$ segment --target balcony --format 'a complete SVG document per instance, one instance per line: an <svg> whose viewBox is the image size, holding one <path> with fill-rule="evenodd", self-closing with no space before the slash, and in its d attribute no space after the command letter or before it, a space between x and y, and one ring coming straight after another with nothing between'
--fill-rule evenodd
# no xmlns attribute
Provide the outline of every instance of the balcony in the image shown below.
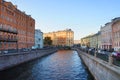
<svg viewBox="0 0 120 80"><path fill-rule="evenodd" d="M7 38L3 36L0 36L0 42L17 42L19 40L16 38Z"/></svg>
<svg viewBox="0 0 120 80"><path fill-rule="evenodd" d="M7 29L3 28L0 27L0 31L9 33L18 34L18 31L16 30Z"/></svg>
<svg viewBox="0 0 120 80"><path fill-rule="evenodd" d="M17 42L19 40L16 38L12 38L14 39L7 39L7 42Z"/></svg>

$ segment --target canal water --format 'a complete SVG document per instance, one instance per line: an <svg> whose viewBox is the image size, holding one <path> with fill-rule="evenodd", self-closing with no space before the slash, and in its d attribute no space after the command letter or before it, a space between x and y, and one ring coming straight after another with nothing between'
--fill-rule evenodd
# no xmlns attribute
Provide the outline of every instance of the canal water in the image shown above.
<svg viewBox="0 0 120 80"><path fill-rule="evenodd" d="M40 59L36 59L36 60L25 63L11 69L4 71L0 72L0 80L94 80L93 78L87 70L87 69L83 64L81 60L76 51L66 50L62 50L60 51L59 51L55 53L48 56L44 57Z"/></svg>

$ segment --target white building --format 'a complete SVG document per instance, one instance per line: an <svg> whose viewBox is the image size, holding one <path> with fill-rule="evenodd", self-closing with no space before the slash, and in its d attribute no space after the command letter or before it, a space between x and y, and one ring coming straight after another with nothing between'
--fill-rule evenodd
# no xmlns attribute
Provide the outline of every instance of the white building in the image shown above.
<svg viewBox="0 0 120 80"><path fill-rule="evenodd" d="M37 49L43 48L43 32L40 31L42 30L36 29L35 32L35 43L34 48Z"/></svg>
<svg viewBox="0 0 120 80"><path fill-rule="evenodd" d="M105 49L110 50L112 47L112 23L110 22L108 23L106 23L105 26L101 27L101 41L102 49Z"/></svg>

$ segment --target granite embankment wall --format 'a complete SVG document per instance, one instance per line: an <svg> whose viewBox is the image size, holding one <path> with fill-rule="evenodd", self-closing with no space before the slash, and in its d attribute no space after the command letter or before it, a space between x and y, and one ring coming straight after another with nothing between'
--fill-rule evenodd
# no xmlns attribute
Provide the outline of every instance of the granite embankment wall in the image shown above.
<svg viewBox="0 0 120 80"><path fill-rule="evenodd" d="M112 64L110 64L107 62L95 57L96 56L92 56L83 52L78 49L77 50L77 51L79 55L82 59L85 64L88 68L92 75L94 76L95 80L120 80L120 67L116 66Z"/></svg>
<svg viewBox="0 0 120 80"><path fill-rule="evenodd" d="M0 71L10 68L25 62L38 58L40 58L40 57L48 55L57 51L57 49L48 49L50 50L46 50L34 51L24 52L20 53L8 54L0 55Z"/></svg>

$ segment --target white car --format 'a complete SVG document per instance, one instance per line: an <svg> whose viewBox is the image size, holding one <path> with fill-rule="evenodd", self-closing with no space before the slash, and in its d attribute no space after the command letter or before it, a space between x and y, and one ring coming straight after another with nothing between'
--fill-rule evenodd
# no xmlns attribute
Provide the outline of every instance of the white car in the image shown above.
<svg viewBox="0 0 120 80"><path fill-rule="evenodd" d="M115 52L112 52L112 56L117 56L117 52L113 51Z"/></svg>
<svg viewBox="0 0 120 80"><path fill-rule="evenodd" d="M9 51L4 51L4 54L7 54L8 52Z"/></svg>
<svg viewBox="0 0 120 80"><path fill-rule="evenodd" d="M112 52L112 56L116 58L118 60L120 60L120 52Z"/></svg>
<svg viewBox="0 0 120 80"><path fill-rule="evenodd" d="M101 54L105 54L105 51L102 50L98 50L98 53Z"/></svg>

